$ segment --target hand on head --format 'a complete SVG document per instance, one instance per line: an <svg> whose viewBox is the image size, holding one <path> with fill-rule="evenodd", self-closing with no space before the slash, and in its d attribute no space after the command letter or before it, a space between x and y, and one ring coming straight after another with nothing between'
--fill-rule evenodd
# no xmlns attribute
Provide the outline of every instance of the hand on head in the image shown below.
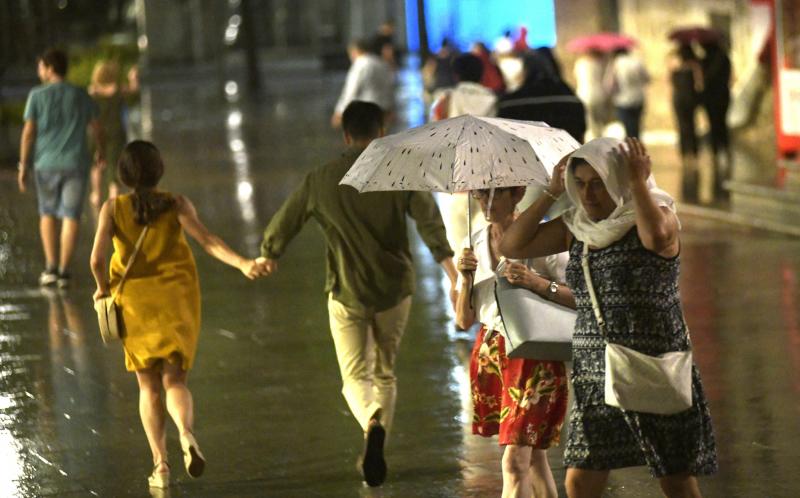
<svg viewBox="0 0 800 498"><path fill-rule="evenodd" d="M565 191L565 185L564 180L566 173L566 167L569 161L571 155L571 151L563 157L554 168L550 183L547 189L553 196L558 197Z"/></svg>
<svg viewBox="0 0 800 498"><path fill-rule="evenodd" d="M631 186L639 182L645 183L651 174L651 162L650 157L642 143L638 139L628 137L625 141L625 145L619 145L615 150L615 152L622 163L624 168L626 168Z"/></svg>

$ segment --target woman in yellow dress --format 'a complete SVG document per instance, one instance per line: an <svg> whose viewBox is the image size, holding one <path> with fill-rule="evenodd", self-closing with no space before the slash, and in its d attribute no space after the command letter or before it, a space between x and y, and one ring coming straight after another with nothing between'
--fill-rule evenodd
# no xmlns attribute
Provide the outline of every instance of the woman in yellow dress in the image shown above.
<svg viewBox="0 0 800 498"><path fill-rule="evenodd" d="M185 381L194 361L200 326L200 290L194 258L183 234L184 229L212 256L238 269L249 279L268 274L263 261L245 258L234 251L202 224L192 203L187 197L156 190L164 168L159 151L152 143L134 140L124 148L118 164L120 180L135 191L106 201L101 208L91 259L91 266L97 285L94 299L109 295L117 289L126 264L133 253L135 244L145 226L149 226L140 250L125 280L123 292L117 296L116 301L121 310L125 330L122 340L127 370L136 372L140 393L139 408L142 421L153 456L154 468L148 482L151 487L167 488L169 484L169 465L167 460L165 407L178 429L187 473L192 477L200 477L206 463L193 434L193 399ZM109 246L114 243L109 273L106 262Z"/></svg>

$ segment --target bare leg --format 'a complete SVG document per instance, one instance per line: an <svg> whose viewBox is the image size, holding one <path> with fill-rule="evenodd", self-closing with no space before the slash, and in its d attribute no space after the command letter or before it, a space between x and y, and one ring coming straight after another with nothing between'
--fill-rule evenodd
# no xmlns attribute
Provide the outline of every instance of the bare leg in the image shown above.
<svg viewBox="0 0 800 498"><path fill-rule="evenodd" d="M91 170L90 175L90 182L91 188L89 197L91 206L96 209L100 208L102 201L102 179L104 171L104 168L95 165Z"/></svg>
<svg viewBox="0 0 800 498"><path fill-rule="evenodd" d="M538 449L534 449L531 453L531 479L533 490L533 495L537 498L557 498L558 496L556 484L551 471L547 457L546 450Z"/></svg>
<svg viewBox="0 0 800 498"><path fill-rule="evenodd" d="M513 445L506 445L502 459L503 487L502 498L531 498L533 490L531 476L531 458L532 448L527 446Z"/></svg>
<svg viewBox="0 0 800 498"><path fill-rule="evenodd" d="M193 424L194 420L193 409L193 398L186 384L188 371L182 369L181 364L175 364L165 361L163 370L162 379L166 394L166 403L168 412L179 430L181 446L184 456L184 463L186 471L191 477L196 478L203 474L205 466L205 460L193 433Z"/></svg>
<svg viewBox="0 0 800 498"><path fill-rule="evenodd" d="M74 253L78 238L80 222L76 219L68 218L64 218L62 222L60 254L59 259L59 271L66 271Z"/></svg>
<svg viewBox="0 0 800 498"><path fill-rule="evenodd" d="M166 395L166 405L168 413L176 425L181 435L193 431L193 400L192 395L186 384L187 378L187 371L183 370L179 365L164 361L163 366L162 380Z"/></svg>
<svg viewBox="0 0 800 498"><path fill-rule="evenodd" d="M167 460L166 433L165 423L166 417L161 393L162 387L160 372L154 367L136 372L140 392L139 405L140 416L152 452L154 465L159 465Z"/></svg>
<svg viewBox="0 0 800 498"><path fill-rule="evenodd" d="M686 473L665 476L659 479L661 487L665 494L669 498L702 498L697 482L696 478Z"/></svg>
<svg viewBox="0 0 800 498"><path fill-rule="evenodd" d="M566 490L569 498L600 498L604 487L608 478L609 471L600 471L572 468L568 468L566 475Z"/></svg>
<svg viewBox="0 0 800 498"><path fill-rule="evenodd" d="M45 258L47 268L55 268L58 261L58 232L59 222L57 218L47 215L42 215L40 219L40 235L42 242Z"/></svg>

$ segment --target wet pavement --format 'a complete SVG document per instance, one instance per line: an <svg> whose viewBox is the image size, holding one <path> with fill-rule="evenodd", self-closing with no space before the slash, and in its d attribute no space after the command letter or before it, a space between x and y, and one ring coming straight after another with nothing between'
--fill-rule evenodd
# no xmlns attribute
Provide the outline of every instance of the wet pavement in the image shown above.
<svg viewBox="0 0 800 498"><path fill-rule="evenodd" d="M322 238L312 223L292 243L275 276L254 283L195 249L203 292L203 324L196 365L189 379L196 403L196 433L210 464L201 480L191 480L181 471L180 450L173 425L168 432L174 487L156 496L190 497L498 497L501 483L497 443L468 435L465 361L470 338L455 333L440 270L420 243L416 244L418 287L398 363L398 407L388 453L390 472L386 486L375 490L362 487L354 466L361 448L359 431L340 394L339 375L327 325ZM17 194L13 170L0 171L0 496L119 497L150 496L145 481L151 469L150 455L138 415L136 378L125 371L120 346L102 346L90 300L93 287L88 267L93 217L87 212L74 270L75 285L67 291L41 291L35 283L42 264L34 197ZM800 451L800 240L684 216L681 289L698 363L710 401L719 448L720 474L700 480L705 497L792 497L800 495L796 468ZM256 256L262 227L307 171L338 152L341 138L326 125L343 75L320 73L311 63L271 64L260 99L237 95L223 79L184 73L145 88L142 113L143 132L162 149L167 167L163 187L189 195L208 226L241 252ZM613 472L605 497L659 497L659 488L642 467ZM675 192L679 178L673 149L654 149L660 185ZM418 122L423 111L413 95L419 79L412 73L404 75L402 121ZM550 453L557 481L564 481L560 447Z"/></svg>

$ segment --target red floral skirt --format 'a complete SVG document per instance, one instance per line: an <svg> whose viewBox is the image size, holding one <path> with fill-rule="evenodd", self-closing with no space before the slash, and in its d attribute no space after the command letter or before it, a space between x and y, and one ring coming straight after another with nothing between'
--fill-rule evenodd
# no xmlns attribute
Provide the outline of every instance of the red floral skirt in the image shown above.
<svg viewBox="0 0 800 498"><path fill-rule="evenodd" d="M477 336L472 352L470 364L470 376L473 407L473 434L489 437L499 433L499 445L522 445L542 449L558 444L567 408L568 392L565 366L563 362L526 359L509 359L506 355L503 335L496 331L487 331L483 325Z"/></svg>

